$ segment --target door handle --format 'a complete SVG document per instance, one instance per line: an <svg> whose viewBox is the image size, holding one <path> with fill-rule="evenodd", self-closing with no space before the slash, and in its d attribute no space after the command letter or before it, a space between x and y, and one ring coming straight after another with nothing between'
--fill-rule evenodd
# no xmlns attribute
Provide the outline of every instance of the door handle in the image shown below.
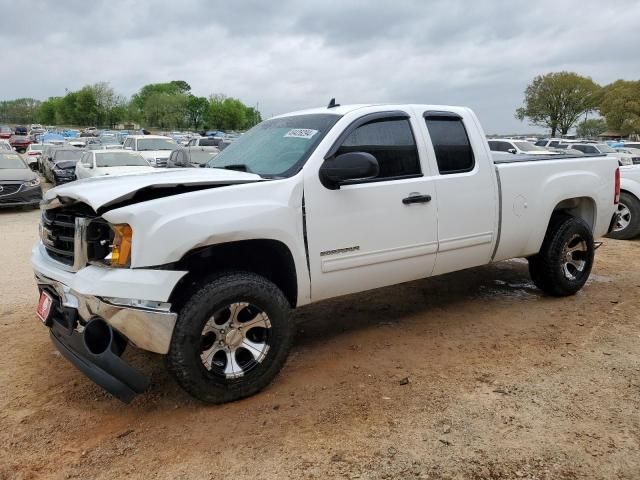
<svg viewBox="0 0 640 480"><path fill-rule="evenodd" d="M427 203L431 201L431 195L412 194L402 200L402 204L408 205L418 203Z"/></svg>

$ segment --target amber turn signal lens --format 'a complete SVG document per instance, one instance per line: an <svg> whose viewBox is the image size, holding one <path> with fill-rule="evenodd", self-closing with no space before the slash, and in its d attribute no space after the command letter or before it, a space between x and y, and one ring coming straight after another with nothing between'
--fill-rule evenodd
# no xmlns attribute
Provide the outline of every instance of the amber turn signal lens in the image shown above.
<svg viewBox="0 0 640 480"><path fill-rule="evenodd" d="M132 229L130 225L126 224L111 225L115 234L113 242L111 257L111 265L117 267L128 267L130 264L132 237Z"/></svg>

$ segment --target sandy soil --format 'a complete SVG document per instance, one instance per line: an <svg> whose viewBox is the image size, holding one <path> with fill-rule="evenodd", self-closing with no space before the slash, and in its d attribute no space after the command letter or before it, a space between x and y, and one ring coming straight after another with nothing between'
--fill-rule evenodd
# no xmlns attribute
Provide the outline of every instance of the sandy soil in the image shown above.
<svg viewBox="0 0 640 480"><path fill-rule="evenodd" d="M594 275L585 289L574 297L562 299L545 298L530 284L525 261L512 261L334 300L297 311L298 341L283 371L269 388L250 399L222 406L204 406L182 392L164 370L162 357L129 349L126 357L152 376L152 389L126 406L101 391L59 355L49 341L46 329L35 320L36 291L28 259L37 235L38 211L0 211L0 478L159 478L163 479L238 478L418 478L513 479L640 478L640 242L607 241L598 252Z"/></svg>

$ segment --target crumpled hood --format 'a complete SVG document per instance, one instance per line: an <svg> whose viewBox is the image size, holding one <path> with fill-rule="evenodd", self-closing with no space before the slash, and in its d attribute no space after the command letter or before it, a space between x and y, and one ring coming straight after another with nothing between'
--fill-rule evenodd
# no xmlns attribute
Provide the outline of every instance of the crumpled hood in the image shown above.
<svg viewBox="0 0 640 480"><path fill-rule="evenodd" d="M263 181L259 175L239 171L208 168L199 169L187 168L184 169L156 169L148 173L119 176L105 176L89 178L59 186L47 191L44 197L45 204L53 201L57 198L62 204L81 202L85 203L95 210L131 199L138 191L158 189L162 191L161 197L173 194L172 190L182 194L185 187L203 188Z"/></svg>

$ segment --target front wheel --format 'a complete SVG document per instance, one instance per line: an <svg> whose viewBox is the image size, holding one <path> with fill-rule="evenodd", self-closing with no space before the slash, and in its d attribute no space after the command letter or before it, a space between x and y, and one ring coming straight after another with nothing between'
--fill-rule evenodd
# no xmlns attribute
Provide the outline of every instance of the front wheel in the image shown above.
<svg viewBox="0 0 640 480"><path fill-rule="evenodd" d="M584 286L590 274L594 258L594 244L592 232L589 227L582 219L564 214L555 214L552 218L539 253L529 258L529 269L531 277L536 286L549 295L556 296L567 296L575 294Z"/></svg>
<svg viewBox="0 0 640 480"><path fill-rule="evenodd" d="M256 274L245 272L231 272L214 277L192 296L181 310L174 331L167 359L168 368L182 388L201 401L218 404L233 401L255 394L271 382L284 364L292 344L293 330L289 316L289 305L284 295L272 282Z"/></svg>
<svg viewBox="0 0 640 480"><path fill-rule="evenodd" d="M617 206L618 219L612 231L607 236L614 239L626 240L634 238L640 234L640 200L631 194L623 191L620 196L620 200Z"/></svg>

